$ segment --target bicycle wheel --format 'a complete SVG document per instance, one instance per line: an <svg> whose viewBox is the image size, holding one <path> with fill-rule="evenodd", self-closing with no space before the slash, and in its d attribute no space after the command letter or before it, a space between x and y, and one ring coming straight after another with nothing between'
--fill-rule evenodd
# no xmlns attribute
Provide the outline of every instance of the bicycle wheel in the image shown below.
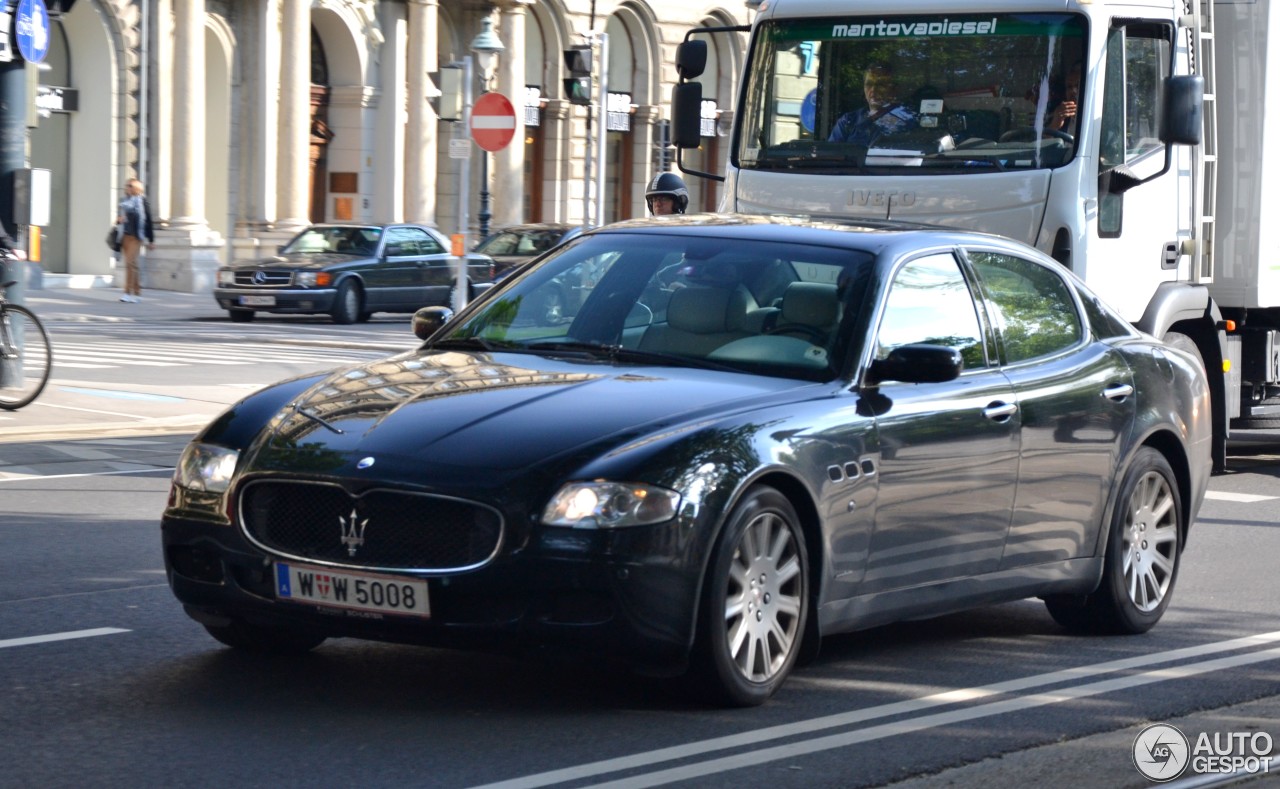
<svg viewBox="0 0 1280 789"><path fill-rule="evenodd" d="M0 312L0 409L11 410L20 408L32 402L42 391L50 374L52 359L51 345L44 328L32 313L24 307L6 304Z"/></svg>

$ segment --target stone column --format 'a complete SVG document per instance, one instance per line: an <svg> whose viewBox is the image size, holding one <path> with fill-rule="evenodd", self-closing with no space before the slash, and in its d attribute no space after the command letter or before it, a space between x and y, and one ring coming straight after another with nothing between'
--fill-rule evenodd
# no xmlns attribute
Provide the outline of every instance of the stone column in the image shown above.
<svg viewBox="0 0 1280 789"><path fill-rule="evenodd" d="M505 49L497 63L496 90L506 96L515 107L517 124L515 136L507 147L493 154L492 182L493 206L492 228L524 222L524 157L525 153L523 120L526 82L525 59L526 13L533 0L505 0L499 3L498 33Z"/></svg>
<svg viewBox="0 0 1280 789"><path fill-rule="evenodd" d="M171 188L167 227L156 232L156 248L144 257L142 283L144 287L192 292L209 290L213 284L222 242L221 236L208 227L204 204L205 162L205 0L175 0L174 4Z"/></svg>
<svg viewBox="0 0 1280 789"><path fill-rule="evenodd" d="M310 224L309 215L310 95L310 3L306 0L281 0L280 36L281 48L279 110L278 189L276 225L279 230L300 230Z"/></svg>
<svg viewBox="0 0 1280 789"><path fill-rule="evenodd" d="M408 0L408 21L407 126L405 136L405 217L407 221L436 225L436 178L438 116L428 100L429 88L433 88L429 74L438 69L438 0Z"/></svg>
<svg viewBox="0 0 1280 789"><path fill-rule="evenodd" d="M231 260L256 258L274 249L274 244L287 239L288 234L280 234L283 238L274 238L272 228L277 213L276 204L280 58L279 0L257 0L245 17L237 37L237 45L253 56L246 59L242 71L240 107L244 108L239 124L240 151L239 198L236 229L229 243Z"/></svg>
<svg viewBox="0 0 1280 789"><path fill-rule="evenodd" d="M631 141L633 145L633 167L631 175L632 193L625 198L630 202L633 217L648 216L648 208L644 196L648 183L657 173L654 166L656 145L658 141L657 126L661 119L662 109L659 105L638 105L631 117Z"/></svg>
<svg viewBox="0 0 1280 789"><path fill-rule="evenodd" d="M178 229L187 229L205 224L203 187L204 177L205 124L204 87L205 73L204 0L176 0L174 4L175 17L173 124L172 196L170 225Z"/></svg>
<svg viewBox="0 0 1280 789"><path fill-rule="evenodd" d="M546 175L543 185L543 217L556 222L579 222L581 213L581 190L576 193L576 200L569 187L569 166L571 154L572 110L574 105L564 99L546 99L542 112L544 147L547 157L544 167ZM579 187L581 181L579 172Z"/></svg>

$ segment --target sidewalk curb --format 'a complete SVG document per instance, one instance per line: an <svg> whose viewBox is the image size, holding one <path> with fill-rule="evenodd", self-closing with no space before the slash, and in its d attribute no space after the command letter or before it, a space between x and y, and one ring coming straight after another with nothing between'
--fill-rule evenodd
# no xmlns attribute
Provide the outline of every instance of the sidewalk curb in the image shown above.
<svg viewBox="0 0 1280 789"><path fill-rule="evenodd" d="M72 425L19 427L6 427L0 430L0 444L32 442L42 442L48 440L77 440L195 433L210 423L217 415L188 415L190 416L148 419L137 422L90 426Z"/></svg>

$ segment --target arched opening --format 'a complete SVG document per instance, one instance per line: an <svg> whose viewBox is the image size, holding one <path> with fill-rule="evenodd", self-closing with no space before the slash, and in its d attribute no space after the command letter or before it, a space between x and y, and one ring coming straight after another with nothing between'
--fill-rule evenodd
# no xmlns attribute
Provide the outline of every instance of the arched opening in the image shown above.
<svg viewBox="0 0 1280 789"><path fill-rule="evenodd" d="M326 222L326 214L328 194L328 146L334 135L329 123L330 89L329 69L324 47L319 35L313 26L311 33L310 151L309 168L309 218L312 223Z"/></svg>
<svg viewBox="0 0 1280 789"><path fill-rule="evenodd" d="M634 155L631 121L636 66L631 32L623 19L616 15L610 17L605 28L609 43L607 82L608 104L605 113L605 172L604 213L603 222L608 223L632 217L632 202Z"/></svg>

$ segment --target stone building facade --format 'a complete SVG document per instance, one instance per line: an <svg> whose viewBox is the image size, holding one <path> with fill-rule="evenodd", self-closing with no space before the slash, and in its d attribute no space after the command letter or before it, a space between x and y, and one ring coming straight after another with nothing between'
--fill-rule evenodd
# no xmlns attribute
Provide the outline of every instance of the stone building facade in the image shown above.
<svg viewBox="0 0 1280 789"><path fill-rule="evenodd" d="M77 0L52 24L52 45L39 79L40 122L30 135L31 165L52 171L54 208L50 225L42 230L43 267L50 273L109 275L113 259L100 240L128 177L144 180L158 226L156 247L144 265L144 286L185 291L208 290L219 263L273 249L308 223L323 221L420 221L475 240L482 192L488 192L492 228L527 221L604 222L644 215L644 185L656 170L670 167L662 141L675 74L674 49L692 27L750 24L754 3L672 0ZM514 141L483 163L462 122L441 119L438 97L447 69L463 63L486 17L504 46L487 86L511 98L518 116ZM727 130L747 36L715 36L704 84L705 145L686 162L723 171ZM588 109L565 100L563 50L605 34L608 42L608 106L603 121L594 109L588 144ZM719 199L715 182L689 178L693 209L715 209ZM604 178L586 152L599 143L603 124ZM473 96L486 88L478 68L473 68Z"/></svg>

